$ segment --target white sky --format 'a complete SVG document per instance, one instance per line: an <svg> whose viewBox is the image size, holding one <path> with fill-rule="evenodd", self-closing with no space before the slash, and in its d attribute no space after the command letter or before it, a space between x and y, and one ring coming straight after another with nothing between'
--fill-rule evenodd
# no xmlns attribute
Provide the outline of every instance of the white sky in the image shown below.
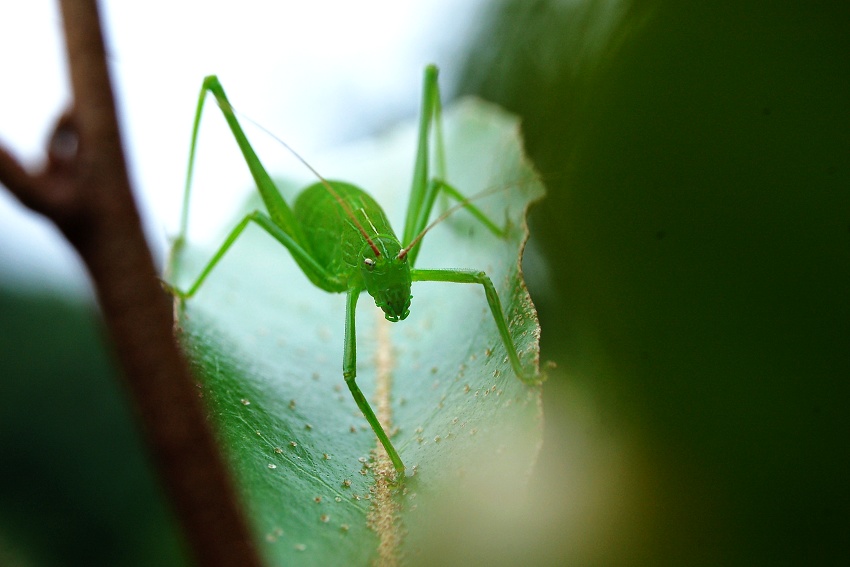
<svg viewBox="0 0 850 567"><path fill-rule="evenodd" d="M480 16L483 0L336 1L244 0L240 2L154 0L142 3L115 0L102 3L115 87L134 186L152 245L162 250L168 236L176 231L193 114L202 78L211 73L218 74L234 106L281 137L308 159L326 149L413 114L418 110L422 68L431 61L440 65L443 90L450 93L467 43ZM54 0L0 3L0 140L27 162L39 163L44 142L55 119L69 99L59 16ZM25 210L0 186L0 278L53 289L81 291L89 287L77 259L48 223ZM234 191L194 205L192 223L202 236L225 219L251 185L250 176L215 106L209 105L205 115L196 180L202 185L205 174ZM264 136L248 131L271 174L302 170L284 149Z"/></svg>

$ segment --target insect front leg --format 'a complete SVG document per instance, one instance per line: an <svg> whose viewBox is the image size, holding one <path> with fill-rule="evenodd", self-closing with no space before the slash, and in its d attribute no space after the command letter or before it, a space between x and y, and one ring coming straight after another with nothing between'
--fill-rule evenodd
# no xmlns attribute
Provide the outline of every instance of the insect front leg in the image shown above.
<svg viewBox="0 0 850 567"><path fill-rule="evenodd" d="M356 382L356 342L355 319L357 301L363 289L353 288L348 291L346 305L345 333L343 363L343 376L359 408L371 426L374 432L384 447L392 462L394 467L399 474L404 474L404 466L398 454L371 407Z"/></svg>
<svg viewBox="0 0 850 567"><path fill-rule="evenodd" d="M501 302L492 282L485 272L473 270L445 269L436 270L432 269L419 270L414 268L411 272L412 281L426 281L481 284L485 292L485 296L513 369L519 379L527 383L536 383L536 378L525 373L522 367L517 350L510 334L507 322L502 311Z"/></svg>

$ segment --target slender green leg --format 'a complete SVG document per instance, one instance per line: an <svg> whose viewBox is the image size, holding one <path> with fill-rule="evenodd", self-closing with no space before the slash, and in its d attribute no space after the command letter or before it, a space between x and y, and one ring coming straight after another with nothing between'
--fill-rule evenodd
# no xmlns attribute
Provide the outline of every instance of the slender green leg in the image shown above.
<svg viewBox="0 0 850 567"><path fill-rule="evenodd" d="M285 246L308 277L321 288L331 291L337 290L342 285L330 277L314 258L296 243L293 238L276 225L268 216L258 211L254 211L243 218L229 234L222 245L210 260L192 285L185 292L169 285L173 294L183 299L189 299L195 294L211 271L241 234L250 222L254 222Z"/></svg>
<svg viewBox="0 0 850 567"><path fill-rule="evenodd" d="M216 76L207 76L203 82L198 101L193 126L188 168L184 193L180 230L178 241L185 239L188 223L188 214L191 185L200 123L207 92L214 96L230 128L248 166L268 211L275 223L294 239L303 248L305 242L300 225L295 218L291 209L282 196L256 155L238 121L221 84Z"/></svg>
<svg viewBox="0 0 850 567"><path fill-rule="evenodd" d="M437 84L438 76L438 70L435 65L430 65L425 68L423 84L422 101L419 125L417 151L412 184L408 205L402 242L405 245L411 242L427 223L427 216L422 220L423 207L428 192L430 132L435 105L435 100L440 98ZM416 257L410 257L411 262Z"/></svg>
<svg viewBox="0 0 850 567"><path fill-rule="evenodd" d="M175 275L180 252L185 244L188 222L190 194L200 123L207 93L212 93L222 111L247 164L271 218L259 212L250 213L236 226L193 285L185 292L171 288L176 295L185 299L193 295L213 268L249 222L254 221L288 248L299 265L311 281L321 288L330 291L342 291L345 287L328 276L326 272L307 251L300 225L258 158L240 125L221 85L216 76L208 76L203 81L194 118L179 234L175 241L169 263L168 273Z"/></svg>
<svg viewBox="0 0 850 567"><path fill-rule="evenodd" d="M448 183L442 180L435 181L443 192L460 203L478 220L489 230L495 235L500 238L505 236L507 230L499 227L477 207L467 201L468 198L461 193L454 187Z"/></svg>
<svg viewBox="0 0 850 567"><path fill-rule="evenodd" d="M432 64L425 69L419 127L417 151L413 180L406 218L402 242L407 247L426 227L438 193L441 191L459 202L489 230L499 237L504 236L505 231L484 215L479 208L466 201L466 197L455 188L445 181L446 173L442 125L442 109L438 81L438 69ZM435 136L435 162L436 176L431 176L429 169L430 133L433 127ZM420 246L414 246L408 253L409 263L414 266Z"/></svg>
<svg viewBox="0 0 850 567"><path fill-rule="evenodd" d="M343 376L358 406L387 452L398 474L404 474L404 466L398 454L371 407L356 382L356 343L355 318L357 301L362 290L361 288L350 288L347 295L343 365Z"/></svg>
<svg viewBox="0 0 850 567"><path fill-rule="evenodd" d="M516 374L524 382L534 382L534 378L527 375L522 368L518 353L511 337L506 319L503 314L500 300L491 280L484 271L452 269L442 269L438 270L432 269L415 269L411 271L412 281L428 281L481 284L484 288L486 299L502 339L512 366Z"/></svg>

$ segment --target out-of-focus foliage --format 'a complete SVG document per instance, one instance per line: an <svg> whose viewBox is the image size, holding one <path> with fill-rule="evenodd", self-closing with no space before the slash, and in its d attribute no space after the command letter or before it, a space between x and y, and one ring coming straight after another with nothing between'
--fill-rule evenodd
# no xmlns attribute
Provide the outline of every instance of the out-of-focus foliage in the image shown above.
<svg viewBox="0 0 850 567"><path fill-rule="evenodd" d="M847 3L616 1L505 1L482 30L468 66L464 88L521 114L528 151L548 184L548 203L532 213L532 233L549 269L537 278L526 269L543 328L542 355L561 364L545 395L547 426L540 480L560 466L555 482L566 494L540 498L549 546L529 545L528 563L691 565L846 564L850 555L850 443L850 218L850 39Z"/></svg>
<svg viewBox="0 0 850 567"><path fill-rule="evenodd" d="M130 565L183 565L171 520L144 456L119 379L104 348L96 311L89 305L62 297L14 291L0 287L0 565Z"/></svg>

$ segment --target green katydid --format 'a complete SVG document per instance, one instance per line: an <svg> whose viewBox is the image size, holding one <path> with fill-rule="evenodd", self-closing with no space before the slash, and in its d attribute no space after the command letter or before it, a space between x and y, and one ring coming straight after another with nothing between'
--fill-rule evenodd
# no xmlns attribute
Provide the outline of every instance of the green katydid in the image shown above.
<svg viewBox="0 0 850 567"><path fill-rule="evenodd" d="M349 183L325 179L284 142L278 140L318 177L319 181L303 190L290 208L255 154L217 77L208 75L203 82L194 120L180 231L174 245L175 252L185 243L188 221L188 204L200 122L207 93L213 94L249 168L268 213L255 211L245 216L234 228L188 289L182 290L169 286L172 293L182 300L190 299L249 223L255 223L286 247L302 271L313 284L328 292L347 293L343 358L343 376L356 403L385 449L397 472L402 475L405 467L395 448L356 382L356 354L355 311L361 291L368 291L389 321L396 322L407 318L410 309L412 281L427 281L481 284L484 289L485 296L514 372L524 382L532 379L523 369L496 291L489 277L483 271L454 269L418 269L414 267L423 235L456 208L465 208L495 235L502 236L503 231L443 178L429 175L430 132L435 131L436 167L439 173L443 169L440 95L437 68L432 65L425 68L417 151L411 192L402 241L397 238L380 206L368 193ZM436 197L441 191L458 204L429 225L429 220Z"/></svg>

